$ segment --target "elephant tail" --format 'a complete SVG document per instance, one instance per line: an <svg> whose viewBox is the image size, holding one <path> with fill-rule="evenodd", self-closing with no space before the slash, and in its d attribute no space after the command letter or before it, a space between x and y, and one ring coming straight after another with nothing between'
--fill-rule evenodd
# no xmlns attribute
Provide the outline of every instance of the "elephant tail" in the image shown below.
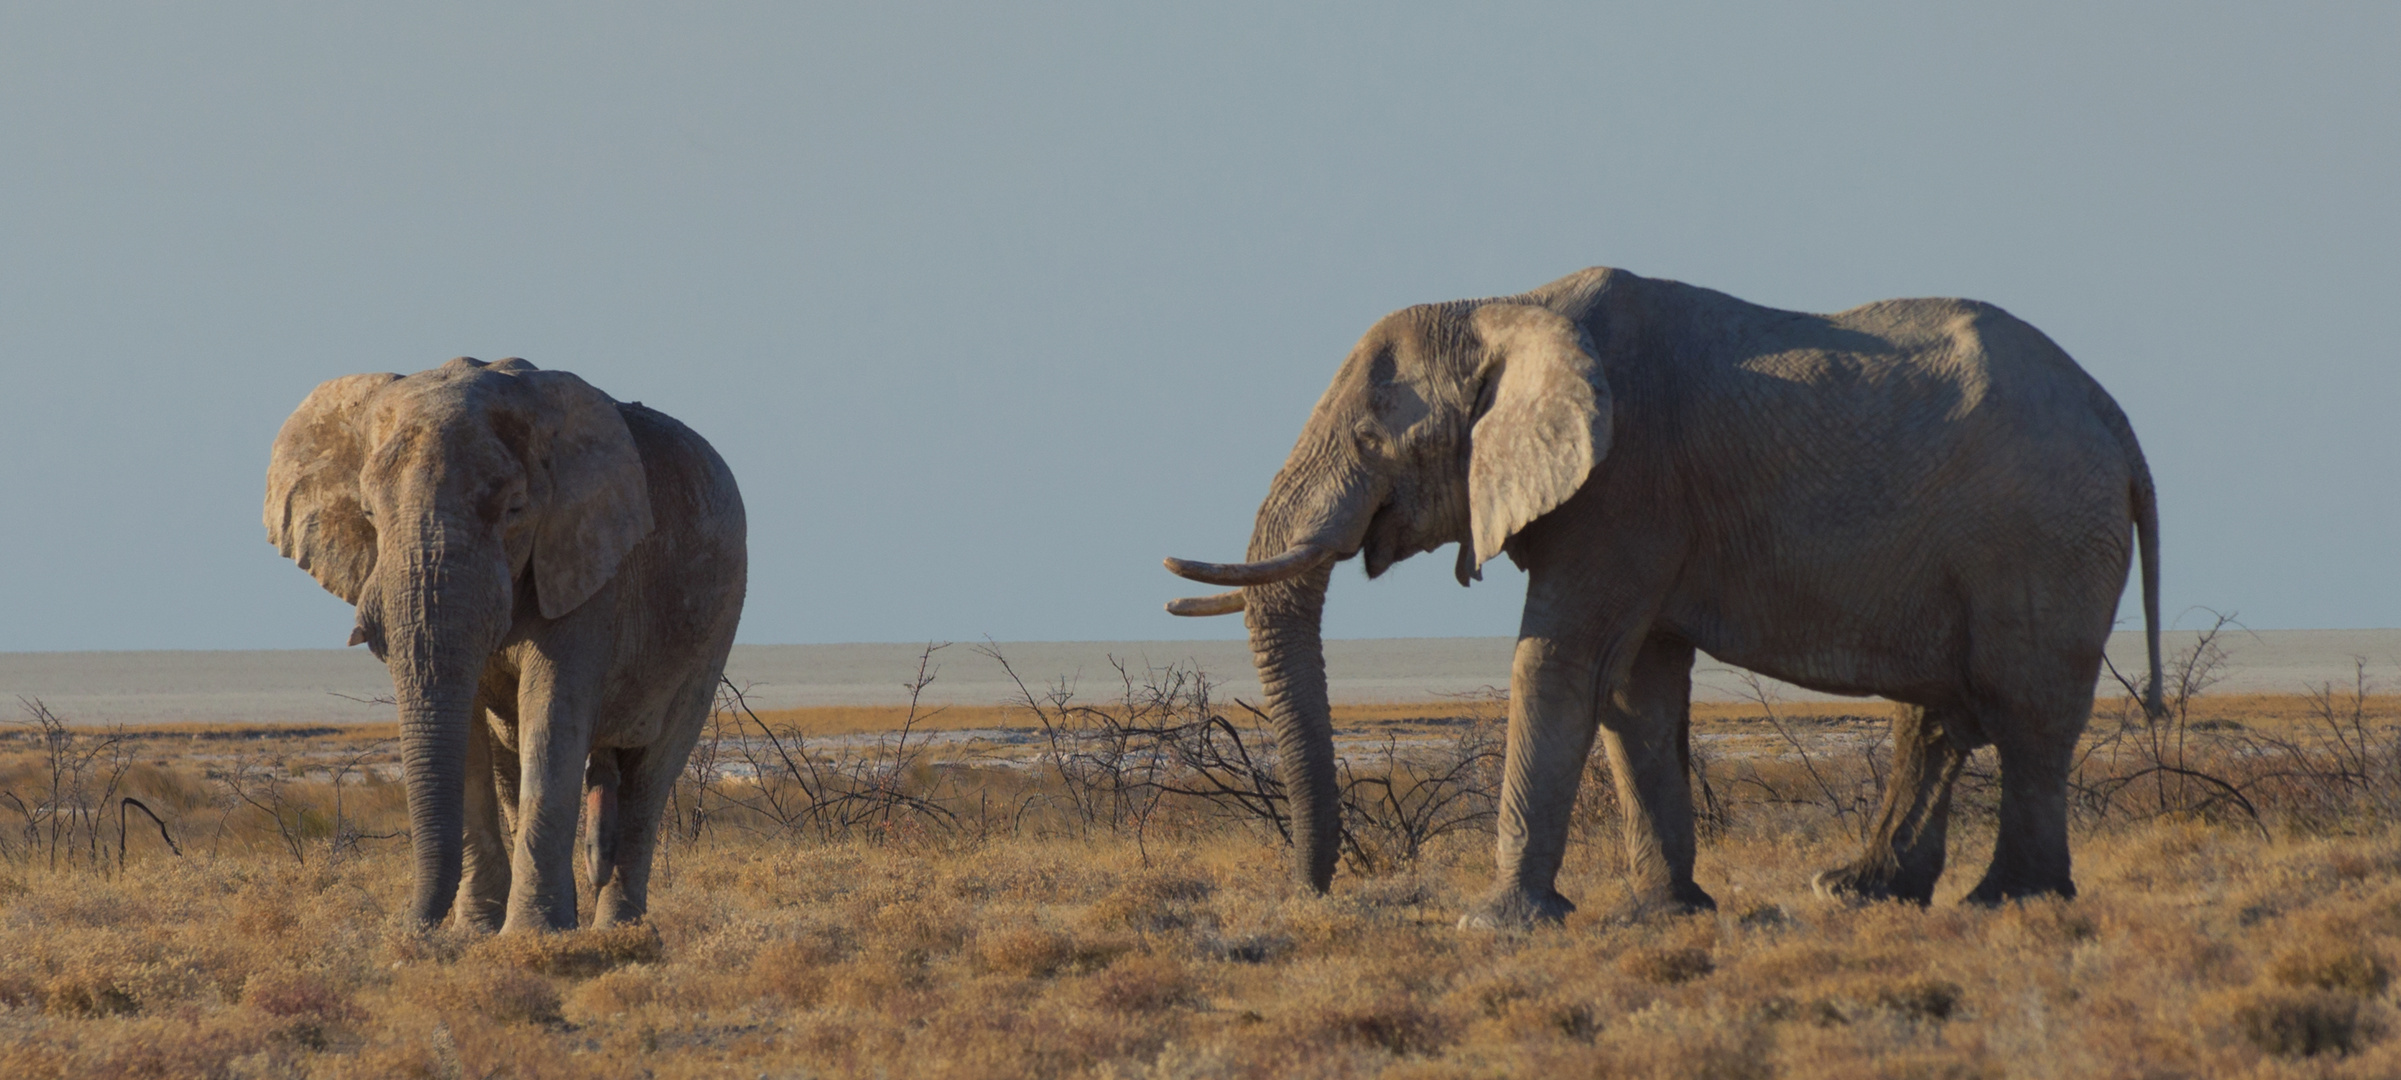
<svg viewBox="0 0 2401 1080"><path fill-rule="evenodd" d="M2159 596L2159 527L2156 492L2150 472L2138 446L2132 446L2129 438L2132 461L2132 509L2140 563L2142 598L2147 650L2150 672L2143 706L2148 716L2158 718L2165 715Z"/></svg>

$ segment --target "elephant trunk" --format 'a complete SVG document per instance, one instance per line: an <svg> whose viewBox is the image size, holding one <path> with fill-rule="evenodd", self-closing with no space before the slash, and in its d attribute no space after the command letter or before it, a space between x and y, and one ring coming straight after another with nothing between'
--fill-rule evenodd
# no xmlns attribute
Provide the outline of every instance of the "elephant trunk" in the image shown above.
<svg viewBox="0 0 2401 1080"><path fill-rule="evenodd" d="M1342 837L1341 808L1321 634L1323 606L1334 562L1357 549L1381 493L1372 476L1319 441L1306 436L1273 484L1256 521L1247 554L1251 568L1282 564L1272 579L1242 589L1247 629L1269 716L1276 733L1282 779L1292 823L1295 879L1320 894L1329 889Z"/></svg>
<svg viewBox="0 0 2401 1080"><path fill-rule="evenodd" d="M404 770L415 870L415 881L410 910L419 926L434 926L446 919L461 880L464 837L464 780L466 745L474 707L474 678L464 675L454 681L464 684L464 692L451 688L413 698L404 694L399 708Z"/></svg>
<svg viewBox="0 0 2401 1080"><path fill-rule="evenodd" d="M489 576L456 564L488 560L446 560L437 556L412 558L388 577L383 592L389 667L394 679L415 876L410 912L417 925L431 928L446 919L461 881L464 844L464 790L468 742L478 707L477 693L482 673L497 638L499 603L507 598L505 564L499 571L497 598L477 594L496 591L477 579Z"/></svg>
<svg viewBox="0 0 2401 1080"><path fill-rule="evenodd" d="M1320 628L1323 604L1332 565L1322 563L1290 581L1246 589L1246 619L1250 642L1278 745L1281 777L1291 817L1295 879L1319 894L1328 890L1339 852L1341 812Z"/></svg>
<svg viewBox="0 0 2401 1080"><path fill-rule="evenodd" d="M1184 616L1243 612L1268 716L1275 731L1282 784L1291 821L1295 880L1319 894L1329 889L1342 837L1341 808L1321 635L1323 605L1334 563L1359 551L1373 514L1387 490L1349 451L1348 429L1320 407L1258 511L1244 564L1219 564L1169 558L1168 570L1188 579L1240 587L1237 592L1177 601L1168 610Z"/></svg>

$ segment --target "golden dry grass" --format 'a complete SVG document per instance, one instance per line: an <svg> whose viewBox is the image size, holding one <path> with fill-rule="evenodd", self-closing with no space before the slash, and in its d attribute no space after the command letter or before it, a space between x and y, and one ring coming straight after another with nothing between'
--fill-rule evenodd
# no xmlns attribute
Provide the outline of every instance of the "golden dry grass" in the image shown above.
<svg viewBox="0 0 2401 1080"><path fill-rule="evenodd" d="M675 852L647 926L542 937L478 938L407 930L397 914L408 871L397 851L302 867L264 853L142 859L121 876L13 870L0 888L0 1076L1327 1076L1948 1077L2391 1076L2401 1072L2390 971L2401 951L2401 850L2390 835L2273 842L2187 821L2083 838L2080 899L1999 908L1829 907L1806 895L1806 871L1843 855L1839 839L1732 838L1706 851L1704 881L1724 902L1719 913L1611 927L1584 917L1521 937L1460 933L1451 922L1488 876L1481 844L1454 844L1407 875L1343 880L1330 898L1296 896L1269 846L1234 836L1142 857L1128 841L990 840L976 844L709 843ZM1615 877L1583 850L1562 885L1589 902L1609 897Z"/></svg>
<svg viewBox="0 0 2401 1080"><path fill-rule="evenodd" d="M191 730L139 734L125 784L175 821L186 855L174 856L136 820L125 870L116 871L107 826L97 857L45 862L19 839L0 868L0 1077L504 1076L1679 1077L2401 1077L2401 834L2368 817L2272 817L2269 833L2227 816L2079 819L2077 900L1977 909L1957 905L1991 849L1991 817L1965 800L1936 906L1828 906L1808 894L1809 873L1850 857L1857 820L1820 806L1738 803L1703 843L1700 878L1722 903L1717 913L1614 926L1597 917L1619 896L1615 826L1601 793L1580 819L1560 888L1587 908L1562 926L1516 936L1460 933L1454 919L1490 883L1490 826L1439 839L1416 860L1365 876L1349 863L1329 898L1296 893L1271 833L1213 818L1135 836L1052 817L978 817L974 829L870 828L830 844L735 817L666 845L643 927L485 939L405 926L408 863L400 840L356 840L400 823L398 785L355 781L345 788L349 833L333 828L325 782L293 779L286 791L298 855L260 809L232 805L198 773L244 756L301 766L372 747L376 731L225 741ZM2282 732L2308 726L2306 698L2196 701L2192 716ZM1794 728L1851 731L1876 705L1777 707ZM1354 707L1342 714L1352 733L1443 727L1443 718ZM1696 708L1701 732L1756 733L1759 707ZM0 788L25 788L34 755L23 743L0 750ZM1038 776L994 767L992 784L1034 784ZM1765 758L1743 769L1792 771L1795 763Z"/></svg>

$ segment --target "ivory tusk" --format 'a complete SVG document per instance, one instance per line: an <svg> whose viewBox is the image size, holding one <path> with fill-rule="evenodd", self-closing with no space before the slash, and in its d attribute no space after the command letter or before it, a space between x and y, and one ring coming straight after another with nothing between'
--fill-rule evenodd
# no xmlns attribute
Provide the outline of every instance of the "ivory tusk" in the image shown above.
<svg viewBox="0 0 2401 1080"><path fill-rule="evenodd" d="M1165 607L1169 613L1181 616L1211 616L1243 612L1246 604L1244 591L1238 590L1206 596L1182 598L1168 602Z"/></svg>
<svg viewBox="0 0 2401 1080"><path fill-rule="evenodd" d="M1181 577L1209 584L1228 586L1249 586L1271 584L1299 575L1324 561L1331 551L1315 544L1304 542L1273 558L1251 563L1219 564L1169 558L1163 561L1167 569Z"/></svg>

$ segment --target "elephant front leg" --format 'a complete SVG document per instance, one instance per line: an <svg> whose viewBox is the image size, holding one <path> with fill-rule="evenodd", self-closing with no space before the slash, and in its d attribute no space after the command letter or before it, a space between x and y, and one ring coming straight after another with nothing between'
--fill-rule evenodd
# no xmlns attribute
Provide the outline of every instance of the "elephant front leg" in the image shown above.
<svg viewBox="0 0 2401 1080"><path fill-rule="evenodd" d="M502 769L515 770L516 757L500 755L486 718L479 716L469 732L464 790L465 830L464 865L458 902L454 907L454 917L464 928L487 933L502 926L511 884L510 845L501 821L502 798L515 795L515 776L509 775L504 786Z"/></svg>
<svg viewBox="0 0 2401 1080"><path fill-rule="evenodd" d="M1821 872L1812 879L1813 890L1826 899L1855 900L1899 899L1927 905L1945 865L1947 820L1952 790L1972 748L1960 735L1974 730L1972 721L1961 714L1946 724L1944 712L1905 705L1894 725L1894 768L1886 788L1882 806L1861 856L1851 864Z"/></svg>
<svg viewBox="0 0 2401 1080"><path fill-rule="evenodd" d="M1561 920L1576 907L1554 888L1564 854L1569 815L1594 734L1593 663L1578 661L1578 651L1551 640L1528 637L1519 640L1514 666L1502 790L1498 810L1497 879L1494 889L1462 918L1462 929L1505 929Z"/></svg>
<svg viewBox="0 0 2401 1080"><path fill-rule="evenodd" d="M525 689L520 693L519 759L521 763L512 888L503 931L575 928L578 920L574 852L596 695L591 688L597 680L578 679L545 664L527 664Z"/></svg>

